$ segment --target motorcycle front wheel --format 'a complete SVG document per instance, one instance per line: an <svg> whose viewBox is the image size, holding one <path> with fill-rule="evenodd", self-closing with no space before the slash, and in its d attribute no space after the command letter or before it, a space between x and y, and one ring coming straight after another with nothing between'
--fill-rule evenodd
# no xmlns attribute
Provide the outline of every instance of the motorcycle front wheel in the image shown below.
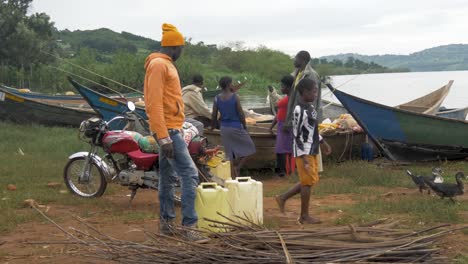
<svg viewBox="0 0 468 264"><path fill-rule="evenodd" d="M107 182L102 171L94 162L90 161L88 169L89 176L85 183L79 179L81 175L84 171L86 166L86 157L77 157L69 160L64 169L64 180L67 187L72 193L82 197L89 198L98 197L102 196L107 186Z"/></svg>

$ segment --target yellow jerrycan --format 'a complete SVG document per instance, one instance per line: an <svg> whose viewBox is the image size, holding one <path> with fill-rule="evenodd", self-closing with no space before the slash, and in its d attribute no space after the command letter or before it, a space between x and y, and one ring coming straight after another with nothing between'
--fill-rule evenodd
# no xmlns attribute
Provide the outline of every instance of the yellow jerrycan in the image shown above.
<svg viewBox="0 0 468 264"><path fill-rule="evenodd" d="M228 204L227 197L228 190L220 186L213 182L214 183L202 183L197 187L195 205L195 209L198 215L198 228L203 229L207 229L211 231L218 232L223 231L225 229L209 226L215 224L204 219L205 218L218 221L225 222L228 221L217 213L218 212L226 217L230 217L230 209Z"/></svg>
<svg viewBox="0 0 468 264"><path fill-rule="evenodd" d="M225 186L228 190L228 202L231 209L231 214L239 216L253 222L257 224L263 224L263 186L261 182L255 180L250 177L238 177L234 180L229 180L225 181ZM233 217L235 219L239 218Z"/></svg>
<svg viewBox="0 0 468 264"><path fill-rule="evenodd" d="M212 157L207 163L211 173L215 176L217 176L212 180L214 181L221 185L224 185L225 180L231 180L231 170L230 161L225 161L224 158L224 154L223 152L219 152L216 156Z"/></svg>

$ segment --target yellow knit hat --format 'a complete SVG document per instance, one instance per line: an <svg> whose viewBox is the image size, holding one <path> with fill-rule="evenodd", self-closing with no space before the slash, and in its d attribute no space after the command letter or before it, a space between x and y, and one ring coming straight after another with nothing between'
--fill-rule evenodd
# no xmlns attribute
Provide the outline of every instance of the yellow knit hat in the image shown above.
<svg viewBox="0 0 468 264"><path fill-rule="evenodd" d="M166 23L165 22L162 26L163 33L162 34L161 46L165 47L168 46L183 46L185 43L183 35L178 31L176 27L170 24Z"/></svg>

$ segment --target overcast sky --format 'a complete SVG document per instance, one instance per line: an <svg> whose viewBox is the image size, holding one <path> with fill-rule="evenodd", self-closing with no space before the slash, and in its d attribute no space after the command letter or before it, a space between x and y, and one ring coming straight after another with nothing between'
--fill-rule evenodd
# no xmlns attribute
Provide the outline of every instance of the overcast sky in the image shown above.
<svg viewBox="0 0 468 264"><path fill-rule="evenodd" d="M313 57L351 52L371 55L376 54L407 54L436 46L457 43L468 43L468 1L464 0L280 0L237 0L233 1L215 0L165 0L34 0L30 12L44 12L50 15L58 29L81 30L108 28L118 32L124 31L158 40L161 36L161 24L165 22L171 23L178 27L185 37L190 37L194 42L202 41L208 44L224 45L234 41L243 41L249 48L262 45L291 54L303 49L308 50Z"/></svg>

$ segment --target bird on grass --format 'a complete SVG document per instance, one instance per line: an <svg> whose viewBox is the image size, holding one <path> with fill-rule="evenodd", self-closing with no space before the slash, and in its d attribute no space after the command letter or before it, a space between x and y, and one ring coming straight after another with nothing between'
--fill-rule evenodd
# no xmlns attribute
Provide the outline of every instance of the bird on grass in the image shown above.
<svg viewBox="0 0 468 264"><path fill-rule="evenodd" d="M440 183L444 181L441 175L442 173L442 169L437 167L438 168L433 168L431 176L416 175L412 174L409 170L406 171L408 175L412 178L413 182L419 187L419 191L423 194L423 190L427 190L429 195L430 193L430 189L425 182L425 181L438 182Z"/></svg>
<svg viewBox="0 0 468 264"><path fill-rule="evenodd" d="M455 176L456 182L457 183L437 183L427 180L423 179L426 184L439 196L443 199L443 198L447 197L454 203L453 197L460 195L463 195L464 191L464 186L463 181L462 181L465 176L463 172L457 172Z"/></svg>

